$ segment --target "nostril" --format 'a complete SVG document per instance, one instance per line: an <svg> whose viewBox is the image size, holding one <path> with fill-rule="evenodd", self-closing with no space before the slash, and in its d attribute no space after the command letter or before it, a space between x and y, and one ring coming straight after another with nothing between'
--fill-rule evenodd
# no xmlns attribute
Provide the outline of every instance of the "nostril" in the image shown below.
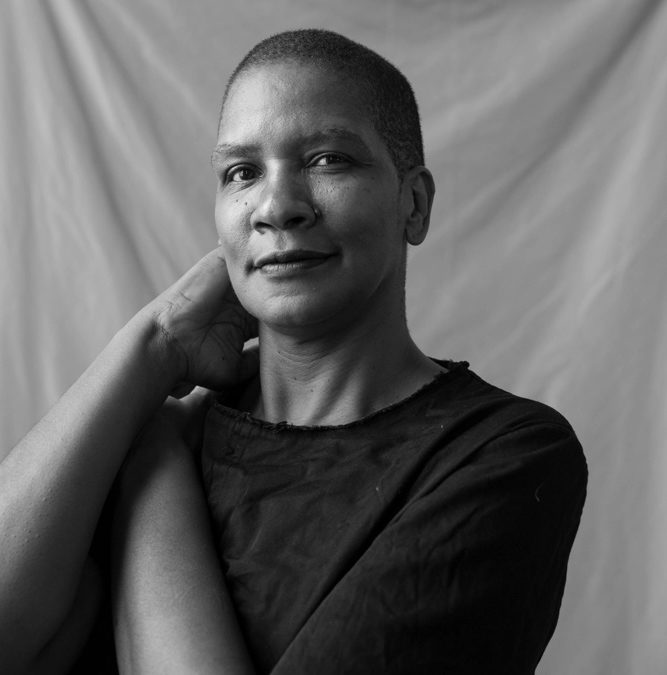
<svg viewBox="0 0 667 675"><path fill-rule="evenodd" d="M297 204L293 204L291 208L277 207L274 202L273 208L267 209L258 209L254 214L252 218L252 223L255 228L265 228L286 229L311 227L318 219L319 212L312 207L305 203Z"/></svg>
<svg viewBox="0 0 667 675"><path fill-rule="evenodd" d="M286 221L284 226L287 228L307 226L309 224L307 218L303 216L295 216Z"/></svg>

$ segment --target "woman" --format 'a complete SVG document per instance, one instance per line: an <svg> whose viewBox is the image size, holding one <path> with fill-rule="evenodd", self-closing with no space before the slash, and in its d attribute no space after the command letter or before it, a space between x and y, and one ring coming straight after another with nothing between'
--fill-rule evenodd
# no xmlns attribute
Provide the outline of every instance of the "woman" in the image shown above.
<svg viewBox="0 0 667 675"><path fill-rule="evenodd" d="M427 233L434 186L424 163L416 104L406 78L377 54L336 34L314 30L284 33L258 44L237 67L225 92L213 164L217 174L216 223L221 246L130 321L77 383L2 464L3 548L0 632L10 671L65 672L83 642L96 605L95 572L86 558L104 501L138 430L142 429L117 483L113 531L113 593L115 634L121 672L364 672L532 673L555 626L569 553L583 504L587 469L571 427L555 411L489 386L461 364L434 360L421 353L409 336L405 316L406 245L420 245ZM203 403L199 391L156 412L169 392L197 385L221 392L216 401ZM242 345L258 333L260 361ZM195 449L203 478L202 492L191 450Z"/></svg>

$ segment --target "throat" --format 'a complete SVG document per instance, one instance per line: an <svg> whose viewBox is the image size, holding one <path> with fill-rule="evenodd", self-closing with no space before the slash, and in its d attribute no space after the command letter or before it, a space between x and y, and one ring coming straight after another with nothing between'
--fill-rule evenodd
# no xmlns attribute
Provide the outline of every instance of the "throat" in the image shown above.
<svg viewBox="0 0 667 675"><path fill-rule="evenodd" d="M403 353L404 359L398 362L353 358L334 358L328 353L325 358L288 358L274 353L272 359L261 359L260 376L247 388L240 407L259 419L273 423L285 422L300 426L327 426L347 424L358 420L407 398L436 377L443 369L425 356L415 347L411 354Z"/></svg>

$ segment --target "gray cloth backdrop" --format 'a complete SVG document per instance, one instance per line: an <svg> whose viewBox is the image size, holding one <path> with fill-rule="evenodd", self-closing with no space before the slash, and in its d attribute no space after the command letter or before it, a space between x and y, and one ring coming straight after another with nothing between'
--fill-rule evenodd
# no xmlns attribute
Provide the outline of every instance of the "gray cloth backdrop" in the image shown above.
<svg viewBox="0 0 667 675"><path fill-rule="evenodd" d="M667 387L667 140L667 6L655 0L441 0L256 1L206 0L0 0L0 317L1 437L3 453L39 418L94 357L113 333L141 306L217 243L213 223L214 177L209 165L222 86L232 67L251 45L270 33L293 27L329 27L371 46L397 64L413 83L421 106L428 161L439 188L428 242L411 252L408 292L410 326L418 343L432 356L469 360L476 371L499 386L552 404L569 418L582 440L590 465L589 498L571 560L560 622L538 672L542 675L651 675L667 671L667 489Z"/></svg>

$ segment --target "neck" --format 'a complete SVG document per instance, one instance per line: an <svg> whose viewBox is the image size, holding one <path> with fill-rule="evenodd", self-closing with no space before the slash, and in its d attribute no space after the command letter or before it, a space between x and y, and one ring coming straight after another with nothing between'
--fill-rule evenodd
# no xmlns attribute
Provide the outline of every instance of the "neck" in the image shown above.
<svg viewBox="0 0 667 675"><path fill-rule="evenodd" d="M279 333L262 326L260 330L260 390L249 407L256 416L271 422L285 421L298 425L331 425L348 423L402 400L431 380L442 369L423 354L413 342L403 319L398 328L389 329L381 322L366 322L335 334L330 331L316 338L305 339Z"/></svg>

